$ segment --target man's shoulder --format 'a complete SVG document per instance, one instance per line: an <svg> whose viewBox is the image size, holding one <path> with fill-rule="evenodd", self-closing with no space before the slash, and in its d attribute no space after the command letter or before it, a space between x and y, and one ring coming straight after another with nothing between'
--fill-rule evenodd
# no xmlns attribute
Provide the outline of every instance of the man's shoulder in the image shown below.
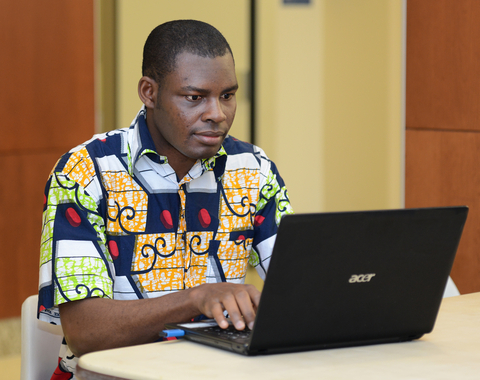
<svg viewBox="0 0 480 380"><path fill-rule="evenodd" d="M223 146L225 150L228 155L243 154L252 154L256 156L262 156L266 158L264 151L259 147L253 144L238 139L234 137L229 135L224 141Z"/></svg>
<svg viewBox="0 0 480 380"><path fill-rule="evenodd" d="M68 166L70 161L80 162L81 161L89 161L108 156L115 156L119 157L128 155L128 133L130 128L124 128L93 135L90 139L76 146L63 155L58 162L54 170L58 172L64 170L65 166Z"/></svg>
<svg viewBox="0 0 480 380"><path fill-rule="evenodd" d="M250 143L240 140L230 135L229 134L225 140L224 139L223 146L224 148L227 153L228 154L249 153L253 153L254 151L254 145Z"/></svg>
<svg viewBox="0 0 480 380"><path fill-rule="evenodd" d="M93 135L92 138L70 150L69 153L74 153L83 149L86 148L90 151L95 152L104 150L103 147L108 147L112 152L119 151L126 149L127 138L128 134L131 130L131 128L123 128Z"/></svg>
<svg viewBox="0 0 480 380"><path fill-rule="evenodd" d="M223 146L228 158L227 161L227 169L234 170L240 167L254 169L260 169L263 171L268 170L270 165L270 161L263 150L254 144L239 140L229 135L225 140Z"/></svg>

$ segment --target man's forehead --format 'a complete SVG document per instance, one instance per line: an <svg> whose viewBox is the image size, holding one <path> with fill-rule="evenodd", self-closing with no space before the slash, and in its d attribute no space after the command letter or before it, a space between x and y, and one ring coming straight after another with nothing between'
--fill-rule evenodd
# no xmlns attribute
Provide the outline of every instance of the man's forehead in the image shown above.
<svg viewBox="0 0 480 380"><path fill-rule="evenodd" d="M221 80L227 87L233 87L237 84L234 64L232 55L228 52L222 56L210 57L205 57L200 55L187 52L184 52L177 55L175 69L168 75L171 80L179 80L182 82L182 86L198 86L194 83L199 83L205 80Z"/></svg>

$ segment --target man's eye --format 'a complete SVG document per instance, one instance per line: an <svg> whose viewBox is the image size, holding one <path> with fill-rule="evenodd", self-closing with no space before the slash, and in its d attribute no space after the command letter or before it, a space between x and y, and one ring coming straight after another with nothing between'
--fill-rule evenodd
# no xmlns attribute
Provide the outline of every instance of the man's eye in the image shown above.
<svg viewBox="0 0 480 380"><path fill-rule="evenodd" d="M199 95L188 95L186 96L187 100L192 101L197 101L201 99L202 97Z"/></svg>
<svg viewBox="0 0 480 380"><path fill-rule="evenodd" d="M225 93L227 94L223 94L223 99L227 100L231 99L234 95L235 94L229 93Z"/></svg>

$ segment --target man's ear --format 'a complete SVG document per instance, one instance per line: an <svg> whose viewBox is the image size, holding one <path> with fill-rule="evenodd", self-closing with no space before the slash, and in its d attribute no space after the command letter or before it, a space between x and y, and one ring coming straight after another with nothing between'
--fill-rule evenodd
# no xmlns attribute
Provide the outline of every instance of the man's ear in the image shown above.
<svg viewBox="0 0 480 380"><path fill-rule="evenodd" d="M156 99L158 92L158 86L155 80L147 76L143 76L139 81L138 86L138 93L140 100L144 103L147 108L155 108Z"/></svg>

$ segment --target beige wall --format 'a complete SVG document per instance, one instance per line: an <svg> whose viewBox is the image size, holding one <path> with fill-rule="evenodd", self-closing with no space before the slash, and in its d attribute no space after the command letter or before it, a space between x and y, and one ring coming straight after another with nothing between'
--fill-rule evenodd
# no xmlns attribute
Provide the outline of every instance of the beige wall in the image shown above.
<svg viewBox="0 0 480 380"><path fill-rule="evenodd" d="M404 154L403 149L404 129L403 92L402 0L364 0L360 1L338 0L328 0L324 2L325 37L325 62L324 71L325 85L324 112L325 186L324 206L326 210L370 209L399 207L403 205Z"/></svg>
<svg viewBox="0 0 480 380"><path fill-rule="evenodd" d="M259 143L277 164L286 182L294 209L298 212L306 212L387 208L397 208L403 205L403 48L403 0L313 0L309 6L283 6L280 1L259 1L259 127Z"/></svg>
<svg viewBox="0 0 480 380"><path fill-rule="evenodd" d="M258 51L258 143L277 165L286 183L294 210L299 213L324 210L325 175L324 177L323 104L325 95L324 70L325 59L324 50L324 6L322 2L313 0L311 5L284 5L279 1L258 1L259 26Z"/></svg>

